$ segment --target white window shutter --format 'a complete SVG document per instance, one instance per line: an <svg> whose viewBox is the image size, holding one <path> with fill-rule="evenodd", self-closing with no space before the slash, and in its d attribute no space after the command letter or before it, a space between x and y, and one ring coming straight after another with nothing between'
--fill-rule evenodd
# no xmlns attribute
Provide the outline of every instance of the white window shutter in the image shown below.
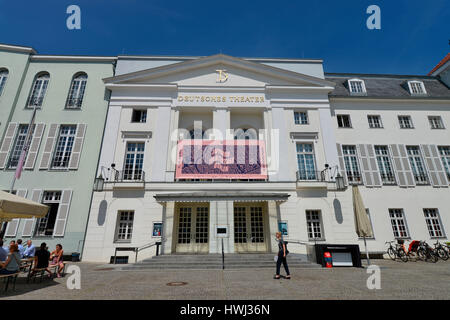
<svg viewBox="0 0 450 320"><path fill-rule="evenodd" d="M14 219L10 221L9 220L5 234L6 237L16 237L17 232L20 221L20 219ZM27 193L27 190L25 189L18 189L16 195L25 198Z"/></svg>
<svg viewBox="0 0 450 320"><path fill-rule="evenodd" d="M420 145L425 159L425 164L428 170L428 173L430 177L430 182L433 187L448 187L448 182L445 171L440 158L436 145Z"/></svg>
<svg viewBox="0 0 450 320"><path fill-rule="evenodd" d="M372 144L361 144L357 146L361 157L362 169L362 174L364 178L365 184L368 187L382 187L381 178L377 165L374 150Z"/></svg>
<svg viewBox="0 0 450 320"><path fill-rule="evenodd" d="M16 133L16 129L18 128L18 124L16 123L11 122L8 126L3 142L0 149L0 169L4 169L6 167L9 153L12 147L14 142L14 138Z"/></svg>
<svg viewBox="0 0 450 320"><path fill-rule="evenodd" d="M85 135L86 131L86 124L78 124L77 127L76 135L71 155L69 163L69 169L74 170L78 169L79 163L80 161L82 148Z"/></svg>
<svg viewBox="0 0 450 320"><path fill-rule="evenodd" d="M54 145L56 144L56 140L58 136L59 129L59 125L57 124L51 124L50 127L44 149L43 155L41 160L39 169L43 169L46 170L50 167L51 159L53 153Z"/></svg>
<svg viewBox="0 0 450 320"><path fill-rule="evenodd" d="M348 183L347 177L346 174L346 170L343 155L342 148L341 144L336 144L337 148L338 155L340 168L340 173L344 180L344 183L347 187Z"/></svg>
<svg viewBox="0 0 450 320"><path fill-rule="evenodd" d="M36 218L31 218L29 219L24 219L24 225L22 235L22 237L31 237L33 233L33 229ZM33 189L32 192L31 196L31 200L35 202L41 203L42 194L42 190L40 189Z"/></svg>
<svg viewBox="0 0 450 320"><path fill-rule="evenodd" d="M31 144L29 149L24 167L24 169L30 169L30 170L34 169L34 167L38 153L42 138L43 133L45 128L45 124L41 123L37 123L39 124L36 124Z"/></svg>
<svg viewBox="0 0 450 320"><path fill-rule="evenodd" d="M67 222L70 206L72 195L72 190L63 190L62 192L61 201L59 205L58 211L55 223L55 227L54 231L53 236L57 237L61 237L64 236L66 224Z"/></svg>
<svg viewBox="0 0 450 320"><path fill-rule="evenodd" d="M416 185L414 179L407 154L406 150L405 145L399 145L391 144L390 147L392 152L393 160L393 166L395 170L397 177L398 185L401 187L412 187Z"/></svg>

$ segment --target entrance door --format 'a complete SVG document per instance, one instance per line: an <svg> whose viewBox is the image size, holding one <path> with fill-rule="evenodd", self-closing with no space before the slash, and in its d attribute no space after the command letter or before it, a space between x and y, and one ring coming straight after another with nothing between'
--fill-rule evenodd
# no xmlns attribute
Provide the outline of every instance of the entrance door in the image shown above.
<svg viewBox="0 0 450 320"><path fill-rule="evenodd" d="M236 203L234 206L234 232L235 252L267 252L267 242L265 234L266 233L265 206L261 204L254 204Z"/></svg>
<svg viewBox="0 0 450 320"><path fill-rule="evenodd" d="M209 253L209 245L208 241L209 235L209 204L202 204L200 205L181 205L177 207L178 219L176 229L177 234L176 251L178 253Z"/></svg>

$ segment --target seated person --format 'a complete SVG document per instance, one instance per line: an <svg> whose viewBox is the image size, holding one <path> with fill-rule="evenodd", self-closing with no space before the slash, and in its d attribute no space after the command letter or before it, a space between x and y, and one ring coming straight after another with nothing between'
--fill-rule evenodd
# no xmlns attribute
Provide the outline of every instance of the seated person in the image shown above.
<svg viewBox="0 0 450 320"><path fill-rule="evenodd" d="M10 246L10 254L9 254L7 259L4 263L0 263L0 268L1 266L0 273L2 275L9 274L13 274L19 271L21 260L20 261L20 256L17 244L14 244Z"/></svg>
<svg viewBox="0 0 450 320"><path fill-rule="evenodd" d="M51 261L51 266L58 266L57 275L58 278L62 277L61 276L61 272L64 268L63 258L63 254L62 245L57 243L56 248L51 254L50 259L52 262Z"/></svg>
<svg viewBox="0 0 450 320"><path fill-rule="evenodd" d="M6 261L8 255L8 251L10 250L6 250L3 246L3 241L4 240L0 239L0 262L2 262Z"/></svg>
<svg viewBox="0 0 450 320"><path fill-rule="evenodd" d="M31 240L28 240L27 243L27 247L24 252L23 257L26 258L31 258L35 256L35 246L33 245Z"/></svg>
<svg viewBox="0 0 450 320"><path fill-rule="evenodd" d="M22 239L18 239L17 242L18 247L20 256L22 257L20 258L23 258L25 250L25 248L22 244Z"/></svg>
<svg viewBox="0 0 450 320"><path fill-rule="evenodd" d="M40 249L35 252L34 261L34 267L32 273L29 275L31 276L35 275L36 269L45 269L49 273L49 277L51 277L53 273L49 270L48 265L49 267L50 254L48 250L45 242L44 242L42 243L41 244Z"/></svg>

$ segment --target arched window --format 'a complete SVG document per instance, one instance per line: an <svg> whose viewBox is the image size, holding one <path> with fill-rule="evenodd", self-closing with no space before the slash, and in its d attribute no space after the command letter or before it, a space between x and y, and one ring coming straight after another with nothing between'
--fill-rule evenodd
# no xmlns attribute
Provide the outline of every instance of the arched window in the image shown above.
<svg viewBox="0 0 450 320"><path fill-rule="evenodd" d="M81 108L83 100L88 77L86 73L78 73L73 77L66 103L66 108L72 108L76 109Z"/></svg>
<svg viewBox="0 0 450 320"><path fill-rule="evenodd" d="M30 95L27 102L27 107L31 108L34 107L41 107L44 99L50 77L49 73L44 72L46 73L41 73L37 75L34 81Z"/></svg>
<svg viewBox="0 0 450 320"><path fill-rule="evenodd" d="M7 80L8 78L8 74L9 74L8 70L4 69L0 70L0 96L1 96Z"/></svg>
<svg viewBox="0 0 450 320"><path fill-rule="evenodd" d="M189 138L192 140L196 139L201 140L203 139L205 132L206 131L202 129L201 132L201 137L200 134L200 130L196 129L198 130L198 134L196 131L195 133L195 129L191 129L189 132Z"/></svg>
<svg viewBox="0 0 450 320"><path fill-rule="evenodd" d="M256 140L258 139L258 135L256 130L252 128L240 128L235 130L235 135L234 139L237 140Z"/></svg>

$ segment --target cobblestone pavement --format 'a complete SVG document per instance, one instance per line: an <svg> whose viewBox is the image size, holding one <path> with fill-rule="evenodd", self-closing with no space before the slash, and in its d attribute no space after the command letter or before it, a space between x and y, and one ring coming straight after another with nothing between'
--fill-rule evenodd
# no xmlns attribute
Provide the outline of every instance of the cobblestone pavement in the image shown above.
<svg viewBox="0 0 450 320"><path fill-rule="evenodd" d="M118 271L111 265L103 265L88 263L73 263L81 267L81 290L69 290L66 285L69 275L62 278L27 284L24 277L18 278L15 291L8 289L7 294L3 293L4 287L3 280L0 284L0 299L160 299L299 299L450 299L450 262L440 261L436 264L423 262L396 262L384 260L373 260L372 263L381 267L381 290L367 290L366 282L369 275L365 268L301 269L291 269L292 279L273 280L274 270L264 269L223 270L178 270ZM188 282L182 286L167 286L171 282Z"/></svg>

